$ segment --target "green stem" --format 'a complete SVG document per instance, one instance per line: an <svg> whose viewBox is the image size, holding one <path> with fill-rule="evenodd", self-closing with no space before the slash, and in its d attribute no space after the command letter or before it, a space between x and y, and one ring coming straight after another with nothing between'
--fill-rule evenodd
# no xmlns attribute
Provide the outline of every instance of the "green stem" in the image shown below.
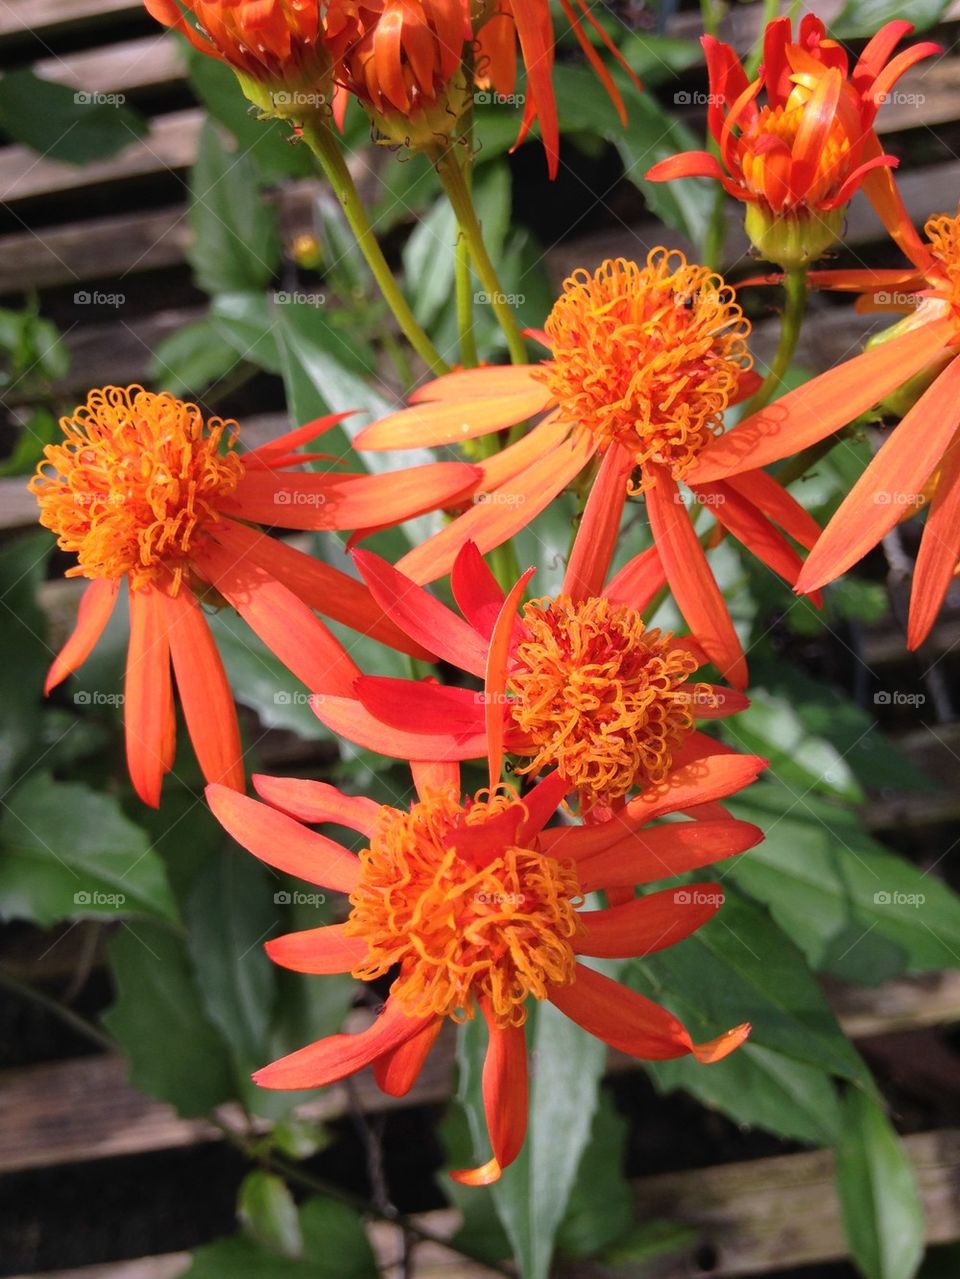
<svg viewBox="0 0 960 1279"><path fill-rule="evenodd" d="M802 477L831 451L848 433L847 428L843 429L811 445L787 461L776 471L776 479L785 488Z"/></svg>
<svg viewBox="0 0 960 1279"><path fill-rule="evenodd" d="M115 1051L117 1046L113 1040L92 1023L55 999L45 994L29 984L21 981L7 970L0 968L0 985L26 1001L34 1003L56 1017L73 1030L101 1048L110 1051Z"/></svg>
<svg viewBox="0 0 960 1279"><path fill-rule="evenodd" d="M710 217L704 240L703 253L703 264L715 271L721 271L723 264L726 235L726 193L718 181L714 194Z"/></svg>
<svg viewBox="0 0 960 1279"><path fill-rule="evenodd" d="M766 406L777 394L794 357L806 309L807 294L806 269L801 267L788 271L784 277L785 303L778 346L766 377L757 392L744 406L743 413L744 418Z"/></svg>
<svg viewBox="0 0 960 1279"><path fill-rule="evenodd" d="M464 235L460 233L457 240L455 266L456 302L457 322L462 363L466 368L476 368L479 361L473 325L472 294L472 278L469 246Z"/></svg>
<svg viewBox="0 0 960 1279"><path fill-rule="evenodd" d="M512 308L509 304L493 263L488 253L465 174L453 146L449 146L434 156L439 177L453 209L480 281L489 298L495 314L506 339L513 364L526 364L526 353L523 339Z"/></svg>
<svg viewBox="0 0 960 1279"><path fill-rule="evenodd" d="M415 318L383 254L338 143L329 128L324 123L303 125L302 137L319 161L341 205L358 244L383 296L407 339L435 375L447 372L449 367Z"/></svg>

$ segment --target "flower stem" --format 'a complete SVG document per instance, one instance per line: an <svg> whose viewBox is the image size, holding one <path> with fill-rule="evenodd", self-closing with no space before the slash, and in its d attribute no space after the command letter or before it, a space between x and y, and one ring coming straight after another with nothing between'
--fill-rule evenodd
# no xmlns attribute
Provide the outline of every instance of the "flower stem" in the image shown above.
<svg viewBox="0 0 960 1279"><path fill-rule="evenodd" d="M506 339L511 359L514 364L526 364L526 353L521 333L484 242L483 235L463 168L451 145L434 156L439 177L456 216L459 226L478 275Z"/></svg>
<svg viewBox="0 0 960 1279"><path fill-rule="evenodd" d="M786 302L777 349L767 374L759 389L745 404L742 416L746 417L764 407L776 396L781 389L783 379L790 368L796 349L806 309L807 295L806 269L801 267L792 269L785 274L783 284Z"/></svg>
<svg viewBox="0 0 960 1279"><path fill-rule="evenodd" d="M340 203L358 244L382 294L402 331L412 346L436 376L448 371L448 366L416 319L385 259L340 148L330 129L324 124L311 123L303 126L302 137L319 161Z"/></svg>

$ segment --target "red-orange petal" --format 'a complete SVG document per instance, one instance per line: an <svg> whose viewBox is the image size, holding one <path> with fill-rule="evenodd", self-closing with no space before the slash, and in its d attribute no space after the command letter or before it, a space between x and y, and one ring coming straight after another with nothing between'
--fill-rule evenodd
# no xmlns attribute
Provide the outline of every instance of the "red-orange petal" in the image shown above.
<svg viewBox="0 0 960 1279"><path fill-rule="evenodd" d="M467 400L447 399L420 403L390 415L363 429L355 439L355 447L360 451L375 451L453 445L506 428L542 412L550 402L550 393L545 384L529 380L528 385L516 393Z"/></svg>
<svg viewBox="0 0 960 1279"><path fill-rule="evenodd" d="M634 465L633 455L619 443L614 443L606 452L590 492L574 541L560 592L577 602L592 596L600 596L616 548L627 491L627 484Z"/></svg>
<svg viewBox="0 0 960 1279"><path fill-rule="evenodd" d="M585 893L608 888L632 887L686 873L739 854L759 844L764 838L763 830L753 824L722 816L656 826L624 835L604 849L578 861L581 887ZM569 855L561 840L551 851L556 856Z"/></svg>
<svg viewBox="0 0 960 1279"><path fill-rule="evenodd" d="M234 701L220 655L209 627L192 593L182 590L176 597L164 596L163 602L174 673L188 733L204 777L209 782L218 782L237 790L245 790L245 780L241 740Z"/></svg>
<svg viewBox="0 0 960 1279"><path fill-rule="evenodd" d="M358 745L390 757L408 761L418 759L438 762L482 758L486 753L486 738L483 732L463 734L454 733L434 734L409 732L400 728L384 724L367 710L358 699L326 696L311 698L311 704L319 719L337 734Z"/></svg>
<svg viewBox="0 0 960 1279"><path fill-rule="evenodd" d="M443 1026L443 1019L438 1017L428 1023L412 1037L398 1047L378 1057L373 1064L374 1076L379 1088L389 1096L402 1097L408 1093L416 1081Z"/></svg>
<svg viewBox="0 0 960 1279"><path fill-rule="evenodd" d="M89 656L103 632L110 618L117 599L119 582L97 579L89 584L81 597L75 628L51 665L45 681L44 690L47 694L80 666Z"/></svg>
<svg viewBox="0 0 960 1279"><path fill-rule="evenodd" d="M422 800L431 794L453 787L458 796L460 792L460 767L456 761L436 761L410 760L411 773L417 795Z"/></svg>
<svg viewBox="0 0 960 1279"><path fill-rule="evenodd" d="M368 947L365 939L344 935L344 924L334 924L283 935L267 941L264 947L271 960L280 966L300 973L328 975L350 972L366 958Z"/></svg>
<svg viewBox="0 0 960 1279"><path fill-rule="evenodd" d="M381 805L365 797L346 795L328 783L312 780L254 774L251 780L257 792L267 803L292 817L309 824L332 822L368 835L373 832Z"/></svg>
<svg viewBox="0 0 960 1279"><path fill-rule="evenodd" d="M698 883L679 888L670 888L602 910L579 912L578 919L584 930L572 939L575 953L593 957L628 958L651 954L677 943L694 932L716 914L723 902L723 890L718 884Z"/></svg>
<svg viewBox="0 0 960 1279"><path fill-rule="evenodd" d="M909 613L908 646L913 651L926 639L941 607L960 560L960 431L946 453L937 481L937 485L927 518L915 566Z"/></svg>
<svg viewBox="0 0 960 1279"><path fill-rule="evenodd" d="M526 1040L523 1026L499 1027L485 1005L481 1004L488 1028L489 1040L483 1068L482 1088L487 1125L493 1152L492 1159L478 1168L453 1171L451 1177L462 1184L474 1186L489 1184L499 1179L503 1170L514 1161L522 1148L526 1133L528 1110L528 1077Z"/></svg>
<svg viewBox="0 0 960 1279"><path fill-rule="evenodd" d="M127 764L133 786L142 801L152 807L158 807L163 777L172 765L173 736L175 728L169 646L164 612L159 593L154 588L149 588L130 592L130 634L125 676L124 719Z"/></svg>
<svg viewBox="0 0 960 1279"><path fill-rule="evenodd" d="M473 541L467 541L461 549L454 563L451 573L451 589L457 604L466 620L488 641L504 601L504 593Z"/></svg>
<svg viewBox="0 0 960 1279"><path fill-rule="evenodd" d="M212 784L205 791L208 804L222 826L237 843L269 866L323 887L350 894L359 882L360 870L357 856L326 837L311 831L293 818L256 800L223 786Z"/></svg>
<svg viewBox="0 0 960 1279"><path fill-rule="evenodd" d="M492 790L500 784L503 759L505 724L504 706L508 663L517 612L527 584L536 571L532 566L526 570L507 594L496 621L489 645L484 682L484 711L489 763L489 784Z"/></svg>
<svg viewBox="0 0 960 1279"><path fill-rule="evenodd" d="M694 1049L689 1034L678 1019L654 1002L582 964L577 964L575 981L570 985L550 987L548 998L567 1016L586 1031L622 1052L644 1060L665 1060L687 1055Z"/></svg>

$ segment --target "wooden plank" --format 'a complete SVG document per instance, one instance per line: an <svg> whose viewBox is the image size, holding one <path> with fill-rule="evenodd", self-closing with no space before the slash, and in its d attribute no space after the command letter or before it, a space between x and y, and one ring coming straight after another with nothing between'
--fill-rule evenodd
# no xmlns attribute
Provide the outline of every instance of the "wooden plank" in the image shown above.
<svg viewBox="0 0 960 1279"><path fill-rule="evenodd" d="M135 18L143 12L142 5L128 0L5 0L0 7L0 46L33 34L45 38L65 30L100 22L103 27L109 26L102 19L120 17Z"/></svg>
<svg viewBox="0 0 960 1279"><path fill-rule="evenodd" d="M42 59L35 63L33 69L38 76L78 90L103 93L134 93L184 81L186 72L181 45L158 30L158 34L133 40L122 41L102 47Z"/></svg>
<svg viewBox="0 0 960 1279"><path fill-rule="evenodd" d="M119 1056L105 1054L0 1072L0 1174L221 1140L222 1132L204 1119L183 1119L170 1107L148 1097L128 1082L126 1060ZM855 990L837 986L832 997L842 1025L852 1033L869 1035L960 1020L960 973L947 973ZM448 1099L453 1072L453 1035L448 1027L413 1090L402 1100L381 1094L368 1070L355 1077L358 1102L366 1111L379 1112L406 1106L438 1104ZM305 1117L328 1120L349 1111L349 1095L341 1084L323 1090L300 1111ZM636 1062L621 1054L610 1054L609 1069L617 1073L638 1068ZM240 1125L240 1115L229 1105L220 1112L224 1123Z"/></svg>
<svg viewBox="0 0 960 1279"><path fill-rule="evenodd" d="M638 1220L665 1217L690 1225L699 1232L699 1241L684 1257L658 1274L658 1279L683 1279L692 1274L709 1274L717 1279L740 1277L842 1259L848 1255L833 1180L834 1161L831 1152L817 1151L649 1177L635 1183L635 1201ZM908 1136L903 1143L916 1172L926 1218L926 1240L930 1246L960 1239L960 1130L945 1130Z"/></svg>

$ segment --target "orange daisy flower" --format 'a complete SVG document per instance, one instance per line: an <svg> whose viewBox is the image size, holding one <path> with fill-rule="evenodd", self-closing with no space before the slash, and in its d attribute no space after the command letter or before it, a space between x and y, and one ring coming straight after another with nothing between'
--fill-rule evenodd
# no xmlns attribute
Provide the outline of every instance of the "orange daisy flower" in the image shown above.
<svg viewBox="0 0 960 1279"><path fill-rule="evenodd" d="M745 1041L750 1026L739 1025L710 1042L696 1046L678 1019L654 1003L579 962L579 956L625 957L643 955L676 943L706 922L723 902L717 885L655 892L600 911L579 909L589 892L658 881L708 864L757 844L763 832L746 822L705 818L650 826L660 817L725 797L755 778L764 761L724 754L678 770L628 804L617 820L595 826L545 828L565 788L554 774L522 798L502 787L462 800L458 765L411 765L418 798L407 811L344 795L326 783L255 777L255 786L267 805L216 784L206 790L211 809L234 839L270 866L350 896L347 921L281 937L265 945L273 961L296 971L316 974L349 972L364 982L395 974L383 1011L365 1031L322 1039L258 1071L253 1078L267 1088L298 1089L326 1086L372 1064L380 1088L399 1097L411 1088L445 1020L464 1022L481 1012L490 1033L482 1088L493 1157L482 1166L452 1174L464 1184L492 1183L517 1156L524 1142L527 1110L527 1065L524 1027L530 999L550 1001L584 1029L620 1051L649 1061L692 1055L702 1062L718 1061ZM358 856L303 824L332 822L360 832L367 842Z"/></svg>
<svg viewBox="0 0 960 1279"><path fill-rule="evenodd" d="M384 612L418 644L428 640L443 661L484 680L484 691L366 675L357 680L354 700L326 696L313 701L315 712L335 732L382 754L401 759L446 760L489 757L491 787L499 782L504 751L521 758L516 773L534 776L554 768L570 792L576 792L581 813L590 820L603 820L624 804L630 791L660 782L674 767L699 753L721 750L716 742L695 731L696 719L730 715L749 704L741 693L690 680L706 658L698 644L646 626L640 614L665 581L657 552L649 550L634 558L604 587L618 529L608 521L609 510L592 497L579 530L560 595L518 605L532 568L506 597L471 541L461 549L450 582L463 619L375 554L355 551L358 568Z"/></svg>
<svg viewBox="0 0 960 1279"><path fill-rule="evenodd" d="M459 444L545 414L522 439L480 464L483 474L471 509L404 557L396 567L417 583L429 582L450 571L461 548L472 539L485 554L530 522L597 457L603 458L591 497L616 531L627 496L643 493L656 546L677 605L705 653L737 687L745 687L747 663L678 485L688 481L697 456L720 429L724 411L757 387L746 342L750 327L728 286L707 268L688 264L681 253L655 248L643 267L622 259L604 262L593 275L581 270L569 278L539 337L552 355L541 364L456 371L429 383L416 392L412 406L364 429L355 440L361 450ZM803 546L813 546L819 527L771 477L760 472L731 482L692 486L694 501L792 585L800 569L800 557L780 529Z"/></svg>
<svg viewBox="0 0 960 1279"><path fill-rule="evenodd" d="M873 124L879 108L900 76L917 61L939 51L937 43L921 43L891 57L896 44L914 28L906 21L888 22L867 45L851 74L846 52L837 41L827 38L823 21L809 13L802 18L795 42L790 18L776 18L765 30L763 65L759 77L750 83L733 49L709 35L703 37L709 77L708 127L721 156L702 151L686 152L656 164L646 176L654 181L701 175L718 180L729 194L748 205L746 230L762 255L787 267L799 266L818 257L839 237L844 207L861 186L877 205L899 204L889 171L898 160L883 153ZM765 90L766 103L757 104Z"/></svg>
<svg viewBox="0 0 960 1279"><path fill-rule="evenodd" d="M927 242L914 257L916 268L906 271L837 270L812 273L811 284L866 293L868 304L879 299L880 308L916 309L865 352L817 377L752 416L705 449L694 470L694 481L718 482L794 454L834 433L918 378L924 389L844 500L811 553L797 583L798 591L814 592L858 563L902 518L926 505L925 490L933 490L912 585L907 644L913 649L923 642L936 618L960 557L960 216L941 215L926 223Z"/></svg>
<svg viewBox="0 0 960 1279"><path fill-rule="evenodd" d="M259 532L252 523L299 529L344 529L376 521L398 522L459 497L471 484L475 469L461 464L428 465L386 476L291 472L288 468L321 456L293 451L348 415L323 418L242 455L235 450L237 424L204 416L196 405L133 387L96 389L61 425L64 442L49 445L30 486L40 506L40 522L57 535L59 548L79 557L67 574L91 579L80 606L76 628L53 663L46 681L47 693L86 660L106 626L124 579L130 590L130 634L125 687L126 752L131 779L144 803L158 805L162 779L173 763L175 728L171 661L190 737L206 779L243 788L242 754L234 705L220 658L199 602L229 602L288 668L312 690L349 694L359 671L335 637L310 610L314 609L406 652L430 656L385 617L361 583Z"/></svg>
<svg viewBox="0 0 960 1279"><path fill-rule="evenodd" d="M158 22L186 37L195 48L232 66L249 98L270 114L299 118L312 108L322 107L332 94L334 63L343 50L358 37L360 0L145 0L146 9ZM189 22L183 10L193 15L198 25Z"/></svg>
<svg viewBox="0 0 960 1279"><path fill-rule="evenodd" d="M554 55L555 33L549 0L494 0L494 4L483 6L490 16L477 23L476 52L477 81L483 87L491 86L499 93L512 98L516 87L518 45L526 72L524 113L517 145L523 141L533 123L538 121L547 156L550 177L556 177L559 160L559 124L552 78ZM620 93L584 26L584 20L639 89L643 87L623 56L592 12L588 0L560 0L560 6L585 56L606 90L625 127L627 122L626 110Z"/></svg>

